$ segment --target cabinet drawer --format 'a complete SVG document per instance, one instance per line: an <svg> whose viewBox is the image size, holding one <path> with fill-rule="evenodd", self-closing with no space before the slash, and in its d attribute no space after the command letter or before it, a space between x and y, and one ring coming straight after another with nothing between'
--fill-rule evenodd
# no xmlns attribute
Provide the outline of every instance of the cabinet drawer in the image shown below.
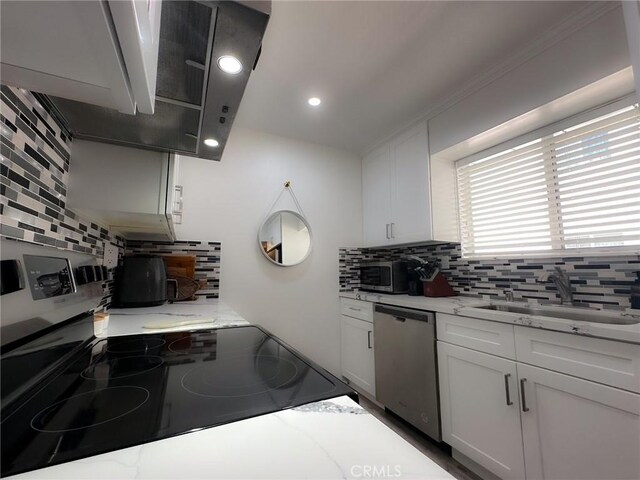
<svg viewBox="0 0 640 480"><path fill-rule="evenodd" d="M365 301L356 300L345 298L340 298L340 304L341 314L369 322L373 323L373 303Z"/></svg>
<svg viewBox="0 0 640 480"><path fill-rule="evenodd" d="M515 343L513 326L506 324L447 314L437 313L436 320L437 336L438 340L506 358L515 359Z"/></svg>
<svg viewBox="0 0 640 480"><path fill-rule="evenodd" d="M515 333L517 357L518 361L601 383L635 392L640 392L640 345L636 345L608 340L516 326Z"/></svg>

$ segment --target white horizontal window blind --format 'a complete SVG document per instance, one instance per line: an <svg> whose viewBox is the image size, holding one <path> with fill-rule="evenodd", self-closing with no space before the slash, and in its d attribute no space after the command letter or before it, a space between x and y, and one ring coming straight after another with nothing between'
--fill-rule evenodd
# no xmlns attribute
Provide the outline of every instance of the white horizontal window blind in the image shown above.
<svg viewBox="0 0 640 480"><path fill-rule="evenodd" d="M637 104L619 108L604 108L532 133L515 146L492 154L460 160L457 165L457 175L462 255L469 257L488 257L509 255L558 253L583 249L613 250L640 245L640 109Z"/></svg>

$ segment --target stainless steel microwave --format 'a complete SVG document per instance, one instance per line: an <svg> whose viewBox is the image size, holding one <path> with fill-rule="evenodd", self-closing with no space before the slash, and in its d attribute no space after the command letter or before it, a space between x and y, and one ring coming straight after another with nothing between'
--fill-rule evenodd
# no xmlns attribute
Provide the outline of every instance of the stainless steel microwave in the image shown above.
<svg viewBox="0 0 640 480"><path fill-rule="evenodd" d="M363 263L360 267L360 276L361 290L398 294L408 292L407 267L407 261L397 260L396 261L374 262Z"/></svg>

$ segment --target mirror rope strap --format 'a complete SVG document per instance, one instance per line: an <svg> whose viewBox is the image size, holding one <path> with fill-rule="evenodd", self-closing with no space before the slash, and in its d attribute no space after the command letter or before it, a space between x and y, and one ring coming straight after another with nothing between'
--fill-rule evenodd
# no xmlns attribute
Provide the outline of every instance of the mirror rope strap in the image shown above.
<svg viewBox="0 0 640 480"><path fill-rule="evenodd" d="M265 216L265 222L269 217L269 216L273 211L274 208L277 204L285 191L288 191L292 198L295 205L299 212L302 217L307 218L293 190L291 182L287 180L273 203L271 205Z"/></svg>

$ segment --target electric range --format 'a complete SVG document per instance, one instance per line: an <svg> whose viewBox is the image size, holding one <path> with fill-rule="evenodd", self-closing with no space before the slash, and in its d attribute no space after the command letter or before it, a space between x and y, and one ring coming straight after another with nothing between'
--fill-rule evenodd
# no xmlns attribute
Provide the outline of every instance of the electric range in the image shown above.
<svg viewBox="0 0 640 480"><path fill-rule="evenodd" d="M169 437L342 395L355 395L353 391L339 380L302 357L263 329L255 326L241 326L217 329L114 337L105 339L91 339L77 346L77 340L62 342L40 341L40 347L30 349L16 358L3 359L3 377L20 375L21 366L46 362L59 364L45 378L3 407L1 429L1 476L6 476Z"/></svg>

